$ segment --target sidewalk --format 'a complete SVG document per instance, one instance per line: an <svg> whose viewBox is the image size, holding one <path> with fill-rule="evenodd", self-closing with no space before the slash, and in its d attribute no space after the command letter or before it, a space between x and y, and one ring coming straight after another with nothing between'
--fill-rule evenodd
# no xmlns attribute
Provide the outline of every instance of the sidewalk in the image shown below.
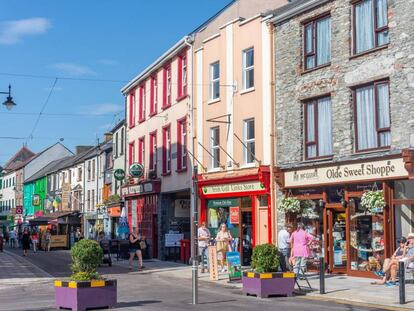
<svg viewBox="0 0 414 311"><path fill-rule="evenodd" d="M371 285L372 279L365 278L351 277L344 275L327 275L325 281L325 295L319 295L319 275L309 276L309 280L313 290L310 292L305 281L298 281L304 292L301 293L296 286L297 296L302 299L313 299L348 303L376 307L380 307L392 310L414 310L414 284L406 284L406 298L407 304L403 305L399 305L399 291L398 287L392 288L387 288L384 286ZM145 270L141 272L129 272L135 274L145 274L150 275L154 273L168 277L191 279L191 267L178 263L154 260L144 261ZM203 274L199 273L200 284L206 282L219 284L222 286L242 289L242 283L228 283L228 278L227 274L220 274L219 281L211 281L208 273ZM122 261L114 261L114 265L116 265L128 268L128 260ZM135 260L134 265L135 269L138 264ZM278 298L270 298L276 301Z"/></svg>

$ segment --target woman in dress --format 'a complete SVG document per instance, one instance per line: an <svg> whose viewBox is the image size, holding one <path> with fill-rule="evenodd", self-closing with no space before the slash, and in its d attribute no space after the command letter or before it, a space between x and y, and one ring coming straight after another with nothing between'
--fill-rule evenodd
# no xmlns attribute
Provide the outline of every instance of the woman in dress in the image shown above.
<svg viewBox="0 0 414 311"><path fill-rule="evenodd" d="M224 264L226 253L226 252L231 251L230 247L230 243L233 239L230 232L227 229L227 228L226 224L222 223L220 226L220 230L217 234L216 239L217 252L218 258L220 261L221 268L221 272L225 272L225 268Z"/></svg>
<svg viewBox="0 0 414 311"><path fill-rule="evenodd" d="M22 236L21 240L23 252L23 256L27 256L28 252L27 252L30 248L30 243L31 237L30 239L30 234L27 228L25 228L23 233Z"/></svg>

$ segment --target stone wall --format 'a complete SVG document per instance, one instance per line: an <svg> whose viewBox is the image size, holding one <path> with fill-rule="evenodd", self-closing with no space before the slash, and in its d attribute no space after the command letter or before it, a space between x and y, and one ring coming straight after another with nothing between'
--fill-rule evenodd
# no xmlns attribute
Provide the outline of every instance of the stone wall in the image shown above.
<svg viewBox="0 0 414 311"><path fill-rule="evenodd" d="M384 78L390 78L391 150L399 150L410 146L410 135L414 135L414 38L412 34L414 30L414 0L388 0L389 35L390 41L388 47L353 58L351 51L352 18L351 14L352 8L350 1L341 1L330 2L313 10L295 17L276 26L275 44L276 58L276 107L277 165L283 167L295 166L304 162L304 140L303 101L309 98L331 93L332 106L333 142L334 158L328 161L336 162L341 159L355 156L354 116L351 87ZM302 64L303 28L301 22L329 11L331 15L332 39L331 66L304 73Z"/></svg>

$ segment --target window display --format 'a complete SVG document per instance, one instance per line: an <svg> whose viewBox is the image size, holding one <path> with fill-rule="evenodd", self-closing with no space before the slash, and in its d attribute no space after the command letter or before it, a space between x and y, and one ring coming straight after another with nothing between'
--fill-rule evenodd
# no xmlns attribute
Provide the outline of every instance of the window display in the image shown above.
<svg viewBox="0 0 414 311"><path fill-rule="evenodd" d="M350 221L350 266L351 270L362 271L376 271L381 268L380 262L383 262L384 252L384 223L383 210L378 210L375 214L366 210L361 206L361 202L359 198L350 199L349 213Z"/></svg>

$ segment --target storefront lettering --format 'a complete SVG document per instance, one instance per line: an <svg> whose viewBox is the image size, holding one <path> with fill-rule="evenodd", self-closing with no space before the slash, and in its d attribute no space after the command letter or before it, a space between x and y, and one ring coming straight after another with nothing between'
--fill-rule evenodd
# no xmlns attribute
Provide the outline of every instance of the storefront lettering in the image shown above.
<svg viewBox="0 0 414 311"><path fill-rule="evenodd" d="M234 192L255 191L264 190L264 185L259 182L254 182L250 183L232 184L207 186L203 187L203 193L206 194L229 193Z"/></svg>

